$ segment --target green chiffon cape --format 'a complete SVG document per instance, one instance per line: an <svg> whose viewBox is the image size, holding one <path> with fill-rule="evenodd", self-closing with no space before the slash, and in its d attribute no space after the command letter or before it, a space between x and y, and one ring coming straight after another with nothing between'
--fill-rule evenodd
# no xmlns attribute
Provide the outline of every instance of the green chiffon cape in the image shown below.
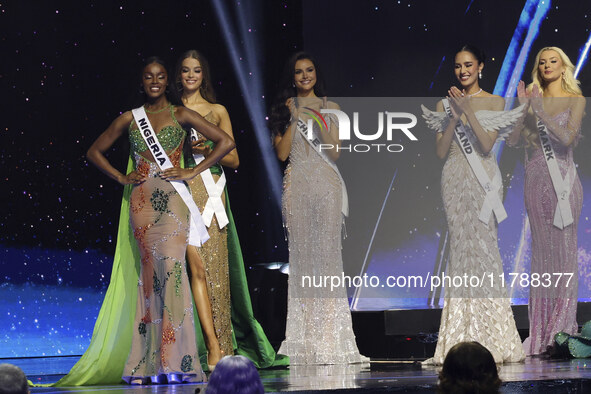
<svg viewBox="0 0 591 394"><path fill-rule="evenodd" d="M86 351L68 374L52 386L104 385L121 383L123 370L131 348L137 296L137 286L140 269L139 251L129 221L129 208L132 185L126 185L123 193L116 247L110 282L92 334L91 341ZM231 314L235 352L248 358L259 368L285 366L289 365L289 358L275 353L262 328L253 315L242 255L226 189L226 208L229 220L227 235L231 300ZM207 370L207 353L196 310L194 305L195 327L202 369ZM130 172L135 168L130 157L126 173ZM211 167L213 173L220 173L220 168Z"/></svg>

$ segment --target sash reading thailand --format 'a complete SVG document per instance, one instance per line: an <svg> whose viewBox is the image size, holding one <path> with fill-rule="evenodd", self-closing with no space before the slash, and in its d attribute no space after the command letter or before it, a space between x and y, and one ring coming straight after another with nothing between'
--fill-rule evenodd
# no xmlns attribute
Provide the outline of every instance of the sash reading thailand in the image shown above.
<svg viewBox="0 0 591 394"><path fill-rule="evenodd" d="M222 173L217 183L215 181L209 168L200 173L201 177L208 195L208 198L202 214L203 220L206 226L210 227L214 215L216 216L220 230L221 229L226 226L229 222L222 199L222 197L226 183L225 175L222 168ZM192 154L197 165L206 158L201 154ZM192 141L198 141L198 136L197 132L195 129L191 129L191 137Z"/></svg>
<svg viewBox="0 0 591 394"><path fill-rule="evenodd" d="M551 141L548 134L548 130L545 124L541 120L537 120L537 126L539 131L540 141L547 166L558 201L554 216L553 225L559 229L563 229L574 222L569 201L570 192L574 183L575 175L575 171L574 166L569 166L565 179L562 178Z"/></svg>
<svg viewBox="0 0 591 394"><path fill-rule="evenodd" d="M341 175L335 163L327 156L325 152L320 149L321 141L314 131L312 120L308 120L308 125L302 120L298 119L296 128L299 133L301 133L304 138L309 144L312 149L335 171L341 183L342 201L341 211L344 216L348 217L349 212L348 195L344 180Z"/></svg>
<svg viewBox="0 0 591 394"><path fill-rule="evenodd" d="M154 131L143 107L140 107L132 110L133 116L142 136L154 158L158 167L162 170L174 167L164 149L160 143L156 134ZM198 208L195 203L186 185L183 181L169 181L190 210L191 216L190 222L191 230L189 236L189 244L197 246L200 246L210 238Z"/></svg>
<svg viewBox="0 0 591 394"><path fill-rule="evenodd" d="M469 139L467 132L460 118L454 131L457 141L478 181L486 193L485 198L479 216L479 220L488 225L491 213L494 212L498 223L500 223L507 218L507 214L499 196L498 192L502 186L502 180L498 168L491 182L475 149ZM443 99L442 101L445 111L450 119L454 118L448 99Z"/></svg>

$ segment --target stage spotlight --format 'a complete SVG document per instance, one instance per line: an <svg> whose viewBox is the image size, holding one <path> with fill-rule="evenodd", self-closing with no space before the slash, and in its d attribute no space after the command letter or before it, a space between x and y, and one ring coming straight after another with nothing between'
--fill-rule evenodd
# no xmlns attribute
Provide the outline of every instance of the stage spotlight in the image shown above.
<svg viewBox="0 0 591 394"><path fill-rule="evenodd" d="M513 97L518 83L521 78L533 42L538 35L540 26L550 8L551 4L550 0L528 0L525 5L520 16L517 27L514 33L508 49L494 89L494 94L504 97ZM512 104L509 99L506 105L506 109Z"/></svg>
<svg viewBox="0 0 591 394"><path fill-rule="evenodd" d="M262 6L259 0L250 0L246 2L225 2L221 0L213 0L215 12L222 27L223 36L229 51L233 67L236 73L242 95L253 126L257 142L271 188L271 198L276 208L281 209L282 177L271 143L271 137L266 125L266 118L265 101L263 91L263 84L261 80L262 70L260 63L263 55L259 48L259 33L257 28L260 24L259 12L252 12L261 10ZM234 9L228 10L227 4ZM233 20L233 16L237 19L238 23ZM235 26L239 26L237 32Z"/></svg>
<svg viewBox="0 0 591 394"><path fill-rule="evenodd" d="M577 65L574 74L574 78L577 79L577 77L581 69L585 64L587 60L587 57L589 49L591 45L591 33L586 43L582 49L581 53L577 62Z"/></svg>

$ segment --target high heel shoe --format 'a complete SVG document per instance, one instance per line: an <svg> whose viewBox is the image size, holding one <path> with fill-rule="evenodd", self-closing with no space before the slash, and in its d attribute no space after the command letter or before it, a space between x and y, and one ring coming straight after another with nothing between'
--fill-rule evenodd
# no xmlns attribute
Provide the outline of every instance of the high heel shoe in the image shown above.
<svg viewBox="0 0 591 394"><path fill-rule="evenodd" d="M201 380L199 380L196 374L183 374L182 377L182 383L194 383L201 382Z"/></svg>
<svg viewBox="0 0 591 394"><path fill-rule="evenodd" d="M215 368L215 364L209 364L209 352L207 353L207 357L208 365L207 363L208 369L208 370L211 374ZM223 359L224 354L223 351L221 353Z"/></svg>
<svg viewBox="0 0 591 394"><path fill-rule="evenodd" d="M167 376L168 380L168 384L180 384L183 382L182 379L182 374L172 373Z"/></svg>
<svg viewBox="0 0 591 394"><path fill-rule="evenodd" d="M134 378L129 381L130 386L131 385L142 385L146 384L146 379L142 378Z"/></svg>

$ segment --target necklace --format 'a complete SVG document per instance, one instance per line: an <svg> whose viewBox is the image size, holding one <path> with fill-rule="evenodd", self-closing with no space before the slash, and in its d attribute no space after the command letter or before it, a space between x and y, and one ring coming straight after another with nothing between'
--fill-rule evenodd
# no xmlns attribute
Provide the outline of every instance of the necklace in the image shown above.
<svg viewBox="0 0 591 394"><path fill-rule="evenodd" d="M145 108L146 113L153 114L157 114L164 111L165 110L173 106L170 104L158 110L152 111L148 110L144 104L144 110Z"/></svg>
<svg viewBox="0 0 591 394"><path fill-rule="evenodd" d="M477 92L470 94L466 96L467 98L477 95L483 91L483 90L481 87Z"/></svg>

